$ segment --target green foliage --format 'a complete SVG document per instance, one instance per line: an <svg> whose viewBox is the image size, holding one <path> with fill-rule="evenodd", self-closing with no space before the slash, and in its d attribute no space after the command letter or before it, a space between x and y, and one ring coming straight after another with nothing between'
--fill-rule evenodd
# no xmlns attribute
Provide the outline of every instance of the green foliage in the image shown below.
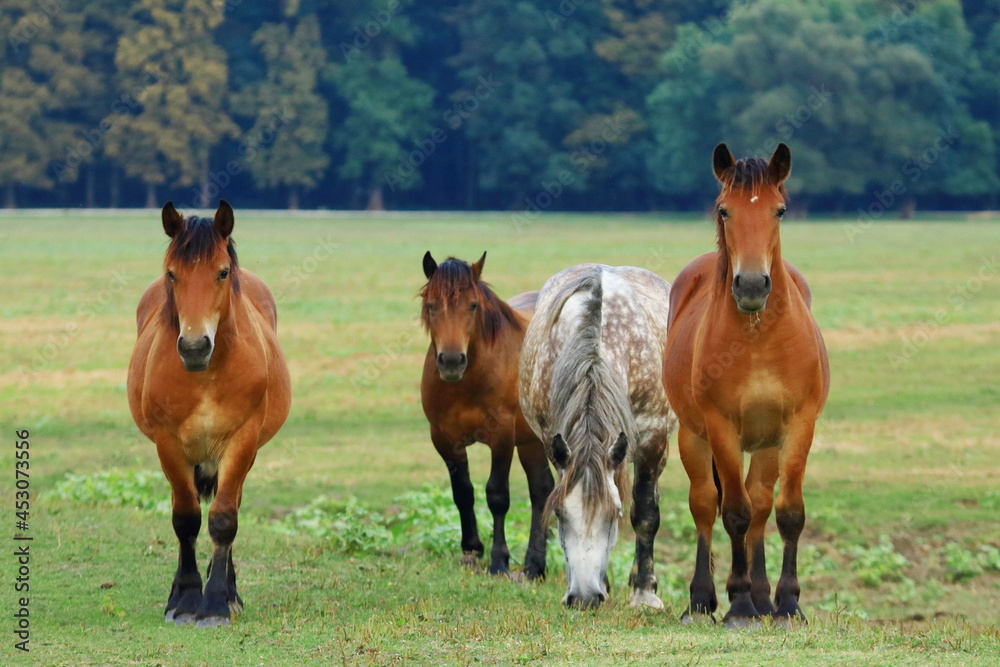
<svg viewBox="0 0 1000 667"><path fill-rule="evenodd" d="M90 505L108 505L166 513L170 512L169 489L161 471L139 471L114 469L80 476L69 472L52 489L45 492L44 497L55 498Z"/></svg>
<svg viewBox="0 0 1000 667"><path fill-rule="evenodd" d="M986 571L1000 571L1000 549L992 545L982 545L978 551L970 551L957 542L948 542L943 549L943 556L946 573L951 580L957 582L967 581L975 578Z"/></svg>
<svg viewBox="0 0 1000 667"><path fill-rule="evenodd" d="M319 74L326 66L326 55L320 41L319 21L315 15L303 15L294 25L267 23L257 30L252 41L260 50L267 64L266 78L252 85L238 100L245 103L244 109L255 112L255 121L243 142L247 149L244 157L257 184L264 189L285 186L315 188L330 161L324 146L328 131L328 105L317 89ZM234 113L245 113L234 109Z"/></svg>
<svg viewBox="0 0 1000 667"><path fill-rule="evenodd" d="M885 582L898 582L904 580L904 570L910 565L906 557L896 551L890 539L883 535L877 544L869 547L856 545L848 548L846 553L852 560L851 566L862 583L870 587L875 587Z"/></svg>
<svg viewBox="0 0 1000 667"><path fill-rule="evenodd" d="M284 517L276 526L278 530L292 534L303 534L330 542L337 548L348 553L378 554L387 550L392 546L392 536L384 516L365 507L353 496L343 502L321 495L305 506L294 510Z"/></svg>

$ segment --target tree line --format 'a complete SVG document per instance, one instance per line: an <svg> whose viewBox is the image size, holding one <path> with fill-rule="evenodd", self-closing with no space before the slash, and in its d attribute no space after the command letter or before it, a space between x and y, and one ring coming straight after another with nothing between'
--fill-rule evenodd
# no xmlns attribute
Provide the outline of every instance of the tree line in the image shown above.
<svg viewBox="0 0 1000 667"><path fill-rule="evenodd" d="M714 189L708 159L715 144L725 140L738 154L768 156L780 140L793 147L793 176L788 183L795 208L877 217L922 208L987 208L997 206L1000 122L1000 0L964 4L956 0L488 0L285 0L279 3L207 0L5 0L0 13L0 182L6 206L156 206L168 197L187 207L209 206L221 195L244 207L450 209L504 209L529 215L546 210L677 210L702 208Z"/></svg>

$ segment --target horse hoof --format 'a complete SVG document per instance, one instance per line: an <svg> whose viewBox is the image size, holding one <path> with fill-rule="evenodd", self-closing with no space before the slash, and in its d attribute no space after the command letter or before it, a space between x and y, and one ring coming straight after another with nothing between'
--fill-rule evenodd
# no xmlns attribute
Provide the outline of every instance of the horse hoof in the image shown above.
<svg viewBox="0 0 1000 667"><path fill-rule="evenodd" d="M229 617L223 617L213 616L211 617L207 617L197 620L196 627L201 628L210 628L224 626L231 626L231 621Z"/></svg>
<svg viewBox="0 0 1000 667"><path fill-rule="evenodd" d="M196 619L195 614L191 613L183 613L174 616L173 619L174 624L179 626L188 625L195 623Z"/></svg>
<svg viewBox="0 0 1000 667"><path fill-rule="evenodd" d="M173 623L175 619L175 609L170 609L165 612L164 622L168 623Z"/></svg>
<svg viewBox="0 0 1000 667"><path fill-rule="evenodd" d="M234 600L229 603L229 608L231 615L240 614L243 610L243 605L241 600Z"/></svg>
<svg viewBox="0 0 1000 667"><path fill-rule="evenodd" d="M500 566L495 566L491 565L487 570L489 575L498 576L505 576L509 574L509 569L506 565Z"/></svg>
<svg viewBox="0 0 1000 667"><path fill-rule="evenodd" d="M629 602L629 606L635 608L645 608L657 610L663 610L664 606L661 600L656 594L651 591L638 589L632 591Z"/></svg>
<svg viewBox="0 0 1000 667"><path fill-rule="evenodd" d="M755 630L760 629L761 625L759 618L753 617L732 617L724 620L724 625L726 629L733 630Z"/></svg>

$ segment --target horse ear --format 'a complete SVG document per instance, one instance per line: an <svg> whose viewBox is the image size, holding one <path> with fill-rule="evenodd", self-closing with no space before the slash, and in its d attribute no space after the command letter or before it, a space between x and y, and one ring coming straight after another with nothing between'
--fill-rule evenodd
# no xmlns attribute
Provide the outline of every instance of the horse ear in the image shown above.
<svg viewBox="0 0 1000 667"><path fill-rule="evenodd" d="M628 450L628 439L625 433L621 432L617 440L611 448L610 455L615 468L619 467L625 460Z"/></svg>
<svg viewBox="0 0 1000 667"><path fill-rule="evenodd" d="M567 466L570 455L568 445L560 434L556 434L553 439L552 444L552 458L557 468L563 469Z"/></svg>
<svg viewBox="0 0 1000 667"><path fill-rule="evenodd" d="M485 250L480 259L471 266L472 271L474 280L477 281L479 280L483 269L487 252L486 254Z"/></svg>
<svg viewBox="0 0 1000 667"><path fill-rule="evenodd" d="M431 255L430 251L427 251L423 258L423 268L426 278L429 279L433 276L437 269L437 264Z"/></svg>
<svg viewBox="0 0 1000 667"><path fill-rule="evenodd" d="M783 182L789 176L791 165L791 157L790 150L787 145L783 143L779 143L769 162L768 169L772 181L776 184Z"/></svg>
<svg viewBox="0 0 1000 667"><path fill-rule="evenodd" d="M219 206L214 217L214 224L217 231L219 232L223 239L227 239L231 235L234 225L234 213L230 204L225 199L220 199Z"/></svg>
<svg viewBox="0 0 1000 667"><path fill-rule="evenodd" d="M725 143L718 144L713 153L713 170L717 179L721 181L725 172L735 164L733 156Z"/></svg>
<svg viewBox="0 0 1000 667"><path fill-rule="evenodd" d="M161 214L162 222L165 233L172 238L183 228L183 218L179 212L175 209L172 201L168 201L163 207Z"/></svg>

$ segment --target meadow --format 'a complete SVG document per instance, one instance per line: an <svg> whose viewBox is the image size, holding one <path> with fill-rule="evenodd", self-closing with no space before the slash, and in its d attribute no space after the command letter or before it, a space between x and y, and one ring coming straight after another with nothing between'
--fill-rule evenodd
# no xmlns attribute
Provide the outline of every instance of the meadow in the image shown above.
<svg viewBox="0 0 1000 667"><path fill-rule="evenodd" d="M0 507L14 534L14 431L31 431L31 652L14 649L15 558L0 558L2 663L32 665L566 664L787 665L994 665L1000 663L1000 487L997 371L1000 367L1000 227L994 218L946 217L861 224L852 219L787 222L782 229L782 252L807 275L830 355L832 386L804 481L807 519L801 566L805 627L728 632L710 623L680 626L695 549L685 479L673 443L660 487L662 520L656 555L664 613L635 611L625 606L631 531L624 531L613 558L611 602L593 613L562 608L565 585L556 541L550 541L550 575L545 582L520 583L462 566L446 470L431 446L419 401L419 378L427 340L417 321L422 253L473 259L488 250L484 276L503 297L535 288L560 269L582 262L645 266L670 280L690 259L714 246L714 227L701 216L550 215L514 222L509 214L298 214L237 211L235 232L241 264L266 279L279 302L279 334L293 376L293 410L281 433L261 451L247 481L234 554L246 609L232 627L206 630L163 624L162 613L176 561L176 543L165 508L170 495L152 444L139 434L128 411L124 378L135 335L134 304L159 273L166 244L158 211L0 214L0 416L8 471L0 485ZM511 553L519 567L527 536L527 492L518 464L512 469ZM470 449L484 540L490 532L482 489L488 473L488 449ZM716 584L724 595L729 543L717 525ZM779 544L771 521L769 569L777 575ZM211 546L203 529L198 556L203 569Z"/></svg>

